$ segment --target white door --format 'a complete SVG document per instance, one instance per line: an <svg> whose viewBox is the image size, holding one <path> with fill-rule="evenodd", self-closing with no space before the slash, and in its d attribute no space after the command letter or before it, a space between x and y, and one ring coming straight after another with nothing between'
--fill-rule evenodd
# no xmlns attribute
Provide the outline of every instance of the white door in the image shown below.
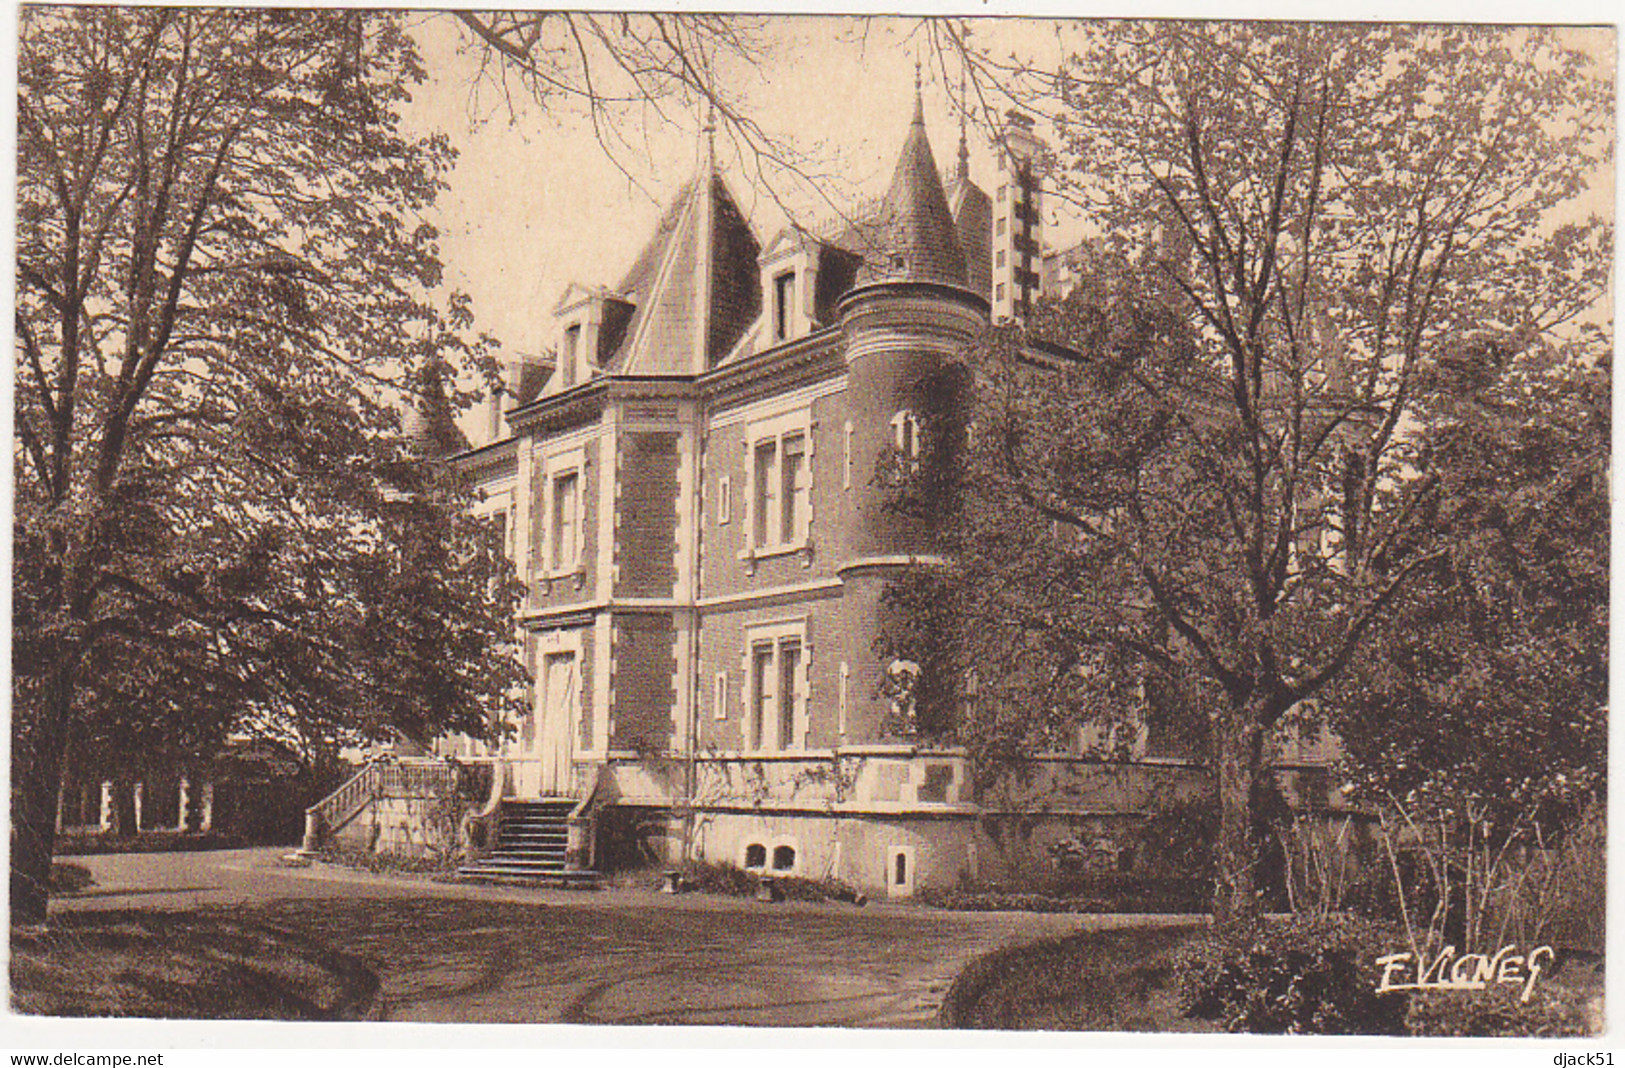
<svg viewBox="0 0 1625 1068"><path fill-rule="evenodd" d="M510 767L514 796L521 799L535 798L541 794L541 765L540 754L543 744L543 726L545 722L545 690L539 689L533 697L529 712L520 725L520 729L511 749Z"/></svg>
<svg viewBox="0 0 1625 1068"><path fill-rule="evenodd" d="M568 796L571 788L571 761L577 720L576 709L579 693L579 679L574 652L547 654L543 659L543 699L538 744L540 762L538 790L542 796Z"/></svg>

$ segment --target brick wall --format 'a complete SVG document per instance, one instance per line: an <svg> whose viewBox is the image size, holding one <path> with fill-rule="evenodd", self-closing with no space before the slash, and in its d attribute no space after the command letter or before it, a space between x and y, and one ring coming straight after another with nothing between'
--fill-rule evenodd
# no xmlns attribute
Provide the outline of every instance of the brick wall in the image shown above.
<svg viewBox="0 0 1625 1068"><path fill-rule="evenodd" d="M624 435L620 463L620 486L616 538L617 595L636 597L671 597L676 576L676 545L678 471L676 432L638 432Z"/></svg>
<svg viewBox="0 0 1625 1068"><path fill-rule="evenodd" d="M808 747L820 749L837 745L840 663L849 660L852 638L846 634L842 601L838 590L785 603L728 610L712 608L705 613L699 644L698 738L700 751L734 752L745 748L743 725L747 711L745 654L748 628L753 625L806 619ZM716 675L727 675L725 717L717 718ZM849 717L855 711L858 698L872 696L873 684L861 693L855 677L849 680Z"/></svg>
<svg viewBox="0 0 1625 1068"><path fill-rule="evenodd" d="M844 425L847 419L846 394L836 394L815 400L810 406L813 444L811 458L811 561L806 561L800 553L757 558L753 575L738 555L747 545L748 500L752 493L745 457L746 423L732 422L711 432L706 440L704 468L702 596L728 595L834 578L839 564L838 553L843 525L849 521L854 496L859 487L857 472L862 469L865 482L874 474L874 458L854 458L852 488L844 487ZM720 481L726 477L731 483L731 519L726 523L719 522Z"/></svg>
<svg viewBox="0 0 1625 1068"><path fill-rule="evenodd" d="M664 750L670 745L673 727L672 718L676 702L674 679L676 668L673 627L669 617L662 615L624 615L616 618L613 687L613 736L610 746L615 749Z"/></svg>

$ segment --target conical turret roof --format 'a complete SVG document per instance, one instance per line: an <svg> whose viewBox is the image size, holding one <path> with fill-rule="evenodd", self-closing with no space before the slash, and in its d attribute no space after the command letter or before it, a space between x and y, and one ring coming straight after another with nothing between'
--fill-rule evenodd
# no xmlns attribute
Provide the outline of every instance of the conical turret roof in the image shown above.
<svg viewBox="0 0 1625 1068"><path fill-rule="evenodd" d="M432 359L423 364L415 375L414 387L402 417L403 436L419 455L432 459L443 458L469 449L469 441L457 424L440 365Z"/></svg>
<svg viewBox="0 0 1625 1068"><path fill-rule="evenodd" d="M859 282L900 281L930 282L964 287L968 283L965 259L926 131L922 103L917 93L914 116L888 190L864 255L867 268Z"/></svg>

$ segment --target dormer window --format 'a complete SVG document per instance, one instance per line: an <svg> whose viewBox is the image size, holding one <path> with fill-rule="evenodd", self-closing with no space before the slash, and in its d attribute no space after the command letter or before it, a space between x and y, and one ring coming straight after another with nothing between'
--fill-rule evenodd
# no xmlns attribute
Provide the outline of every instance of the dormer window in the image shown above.
<svg viewBox="0 0 1625 1068"><path fill-rule="evenodd" d="M785 229L768 247L758 259L763 314L757 325L758 336L764 344L776 345L804 336L817 327L817 311L813 302L820 288L821 247L817 241L794 229Z"/></svg>
<svg viewBox="0 0 1625 1068"><path fill-rule="evenodd" d="M635 305L601 288L591 289L572 283L553 311L558 330L557 341L558 364L541 392L552 395L579 385L592 377L626 340L625 335Z"/></svg>
<svg viewBox="0 0 1625 1068"><path fill-rule="evenodd" d="M578 373L578 362L581 346L582 327L580 323L569 326L565 331L560 366L562 384L567 388L576 384Z"/></svg>
<svg viewBox="0 0 1625 1068"><path fill-rule="evenodd" d="M794 271L786 271L775 276L773 283L773 329L775 341L782 341L789 338L793 329L795 302L795 287L796 275Z"/></svg>

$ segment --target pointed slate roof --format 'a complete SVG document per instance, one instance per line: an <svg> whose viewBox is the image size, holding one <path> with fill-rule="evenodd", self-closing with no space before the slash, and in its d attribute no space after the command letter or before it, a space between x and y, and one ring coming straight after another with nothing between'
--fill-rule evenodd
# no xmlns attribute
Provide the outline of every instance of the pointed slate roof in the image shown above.
<svg viewBox="0 0 1625 1068"><path fill-rule="evenodd" d="M759 312L761 296L755 267L759 244L726 184L707 160L701 174L688 183L662 217L656 231L617 289L634 308L617 351L606 358L606 368L617 374L690 374L719 363Z"/></svg>
<svg viewBox="0 0 1625 1068"><path fill-rule="evenodd" d="M967 288L985 298L991 298L991 254L993 215L993 201L984 191L966 176L958 176L947 184L945 191L955 222L960 245L965 258Z"/></svg>
<svg viewBox="0 0 1625 1068"><path fill-rule="evenodd" d="M863 248L854 250L863 255L866 264L858 279L859 284L884 281L932 282L962 287L967 285L966 261L925 129L922 100L917 92L914 114L888 192L872 225L865 228Z"/></svg>
<svg viewBox="0 0 1625 1068"><path fill-rule="evenodd" d="M408 397L406 409L402 416L402 432L412 449L425 458L438 459L467 450L471 444L456 423L454 413L439 365L431 360L422 365L414 378L414 389Z"/></svg>

